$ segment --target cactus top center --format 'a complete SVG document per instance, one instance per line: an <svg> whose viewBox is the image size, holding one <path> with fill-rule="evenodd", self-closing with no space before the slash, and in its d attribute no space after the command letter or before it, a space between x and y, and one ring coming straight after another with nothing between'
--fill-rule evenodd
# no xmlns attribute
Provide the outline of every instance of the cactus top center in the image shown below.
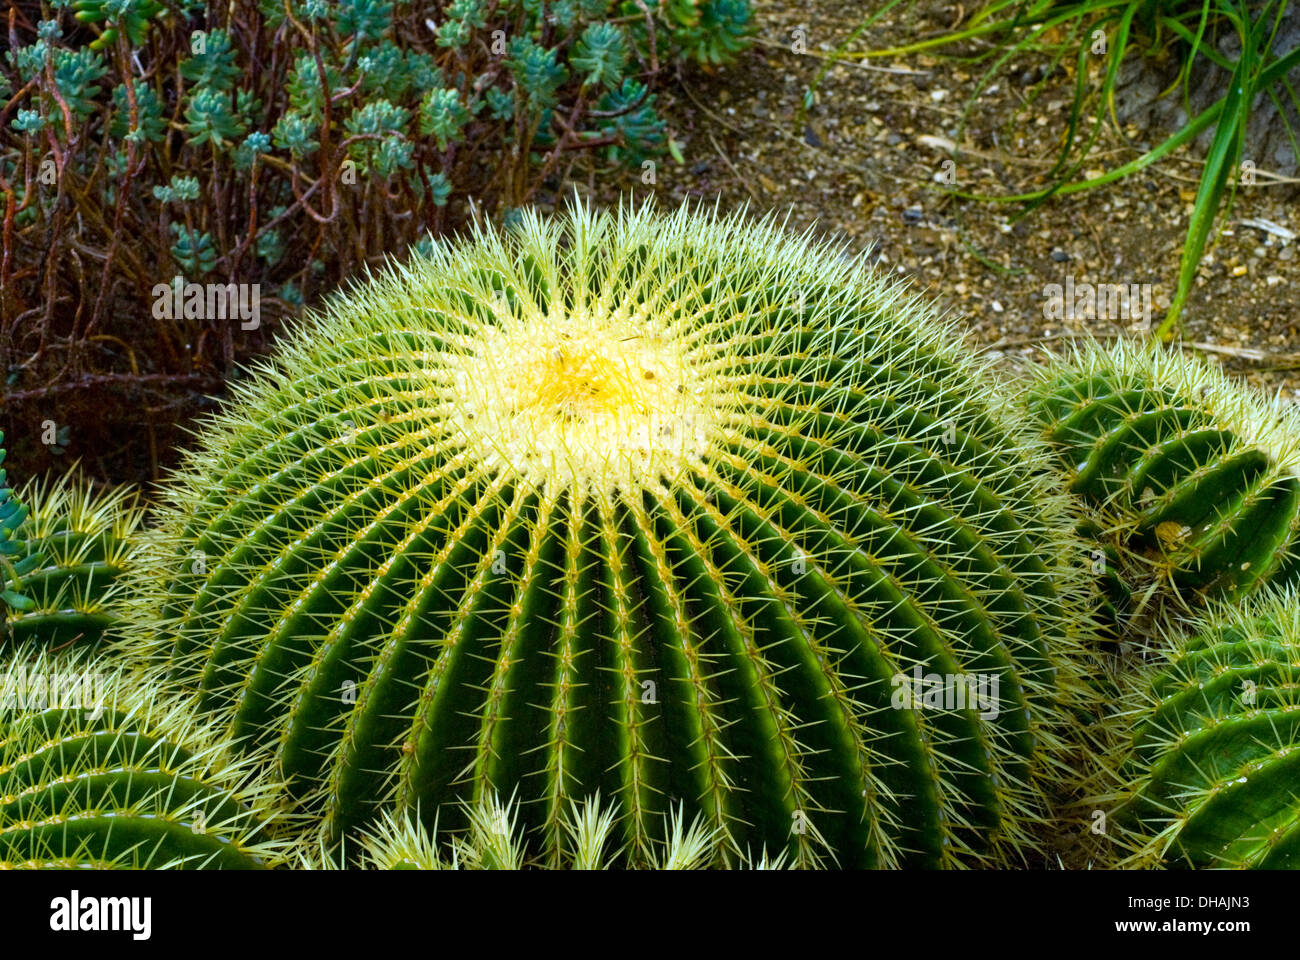
<svg viewBox="0 0 1300 960"><path fill-rule="evenodd" d="M495 471L505 471L528 483L554 490L574 486L587 492L638 489L654 484L659 477L675 475L704 452L716 418L709 390L697 371L690 344L649 317L595 309L573 313L517 316L502 310L497 323L482 325L454 356L450 405L454 431L467 438L470 455Z"/></svg>

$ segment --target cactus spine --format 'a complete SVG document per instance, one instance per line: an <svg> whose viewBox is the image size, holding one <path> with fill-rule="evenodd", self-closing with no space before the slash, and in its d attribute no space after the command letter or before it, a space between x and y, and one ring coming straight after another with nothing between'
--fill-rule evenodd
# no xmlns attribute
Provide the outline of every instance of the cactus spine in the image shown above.
<svg viewBox="0 0 1300 960"><path fill-rule="evenodd" d="M1118 715L1132 721L1133 734L1123 740L1106 765L1119 772L1119 788L1107 799L1118 800L1119 849L1125 853L1120 866L1300 868L1300 792L1296 787L1300 763L1300 599L1294 590L1269 588L1234 605L1217 603L1192 623L1186 640L1174 639L1168 662L1134 683L1127 710Z"/></svg>
<svg viewBox="0 0 1300 960"><path fill-rule="evenodd" d="M19 491L30 513L17 532L26 539L25 554L29 559L23 577L23 590L30 603L6 613L6 629L15 644L33 640L54 648L73 643L96 645L107 628L118 620L122 596L121 575L134 561L138 549L133 538L144 516L134 493L124 488L106 493L95 493L85 481L71 473L51 482L33 481Z"/></svg>
<svg viewBox="0 0 1300 960"><path fill-rule="evenodd" d="M356 860L362 868L384 870L518 869L536 864L529 856L520 833L514 803L503 804L495 794L488 794L476 809L466 811L470 830L445 842L409 816L395 817L390 810L360 834L361 855ZM614 869L621 865L616 806L603 805L598 795L580 804L572 802L564 823L570 842L567 854L554 868L581 870ZM645 864L653 869L680 870L703 868L715 863L720 831L708 829L699 818L688 827L678 811L669 815L663 846L653 852ZM327 849L303 851L301 865L308 869L335 869L336 861ZM756 858L742 858L744 867L762 870L784 869L785 855L774 858L764 853Z"/></svg>
<svg viewBox="0 0 1300 960"><path fill-rule="evenodd" d="M83 657L59 658L31 645L10 649L0 670L0 868L195 868L254 869L273 864L286 844L267 835L276 817L269 785L247 785L253 766L248 760L229 756L213 725L198 721L187 701L162 695L157 687L108 660Z"/></svg>
<svg viewBox="0 0 1300 960"><path fill-rule="evenodd" d="M1300 571L1300 477L1300 421L1293 412L1262 400L1205 362L1150 345L1121 341L1108 348L1090 343L1045 368L1033 392L1032 406L1067 473L1069 488L1102 510L1113 548L1131 560L1129 571L1137 581L1150 576L1179 590L1226 596L1239 595L1266 581L1293 582Z"/></svg>
<svg viewBox="0 0 1300 960"><path fill-rule="evenodd" d="M236 393L168 486L129 636L149 638L152 658L231 736L276 759L304 806L320 813L333 843L395 808L451 829L489 793L518 794L520 826L545 861L566 856L565 811L597 793L616 804L629 863L648 862L671 809L727 838L727 856L788 853L791 863L883 866L977 864L1027 845L1042 795L1035 773L1056 744L1057 696L1072 685L1063 664L1082 627L1083 549L1035 461L1041 454L1026 425L989 394L998 382L925 307L832 248L783 235L777 224L682 211L593 213L580 207L554 221L530 214L510 233L487 231L381 274L306 323ZM953 687L984 677L987 704ZM912 679L939 676L938 706Z"/></svg>
<svg viewBox="0 0 1300 960"><path fill-rule="evenodd" d="M365 868L385 870L437 870L454 869L519 870L525 863L515 802L503 804L495 794L488 794L474 807L465 811L468 829L463 836L454 837L440 850L436 831L430 832L408 815L399 819L386 812L381 819L360 834L361 864ZM314 860L308 858L307 863L312 868L331 868L335 862L329 851L322 848Z"/></svg>

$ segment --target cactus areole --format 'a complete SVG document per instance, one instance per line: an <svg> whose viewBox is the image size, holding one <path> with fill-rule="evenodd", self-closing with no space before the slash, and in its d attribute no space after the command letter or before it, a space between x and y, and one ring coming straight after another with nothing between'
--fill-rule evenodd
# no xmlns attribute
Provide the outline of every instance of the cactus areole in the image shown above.
<svg viewBox="0 0 1300 960"><path fill-rule="evenodd" d="M704 819L738 855L787 850L792 862L879 866L987 863L1028 840L1039 796L1034 770L1055 741L1058 654L1070 645L1080 616L1069 522L1034 468L1041 447L996 397L996 381L928 309L834 248L784 234L777 223L689 211L596 213L578 206L554 219L528 213L516 227L437 246L341 295L284 340L275 356L243 382L171 481L130 631L233 737L276 759L302 805L321 812L331 843L397 808L453 830L464 805L492 792L516 799L533 848L551 859L563 853L562 812L595 792L616 803L630 863L662 836L670 812Z"/></svg>

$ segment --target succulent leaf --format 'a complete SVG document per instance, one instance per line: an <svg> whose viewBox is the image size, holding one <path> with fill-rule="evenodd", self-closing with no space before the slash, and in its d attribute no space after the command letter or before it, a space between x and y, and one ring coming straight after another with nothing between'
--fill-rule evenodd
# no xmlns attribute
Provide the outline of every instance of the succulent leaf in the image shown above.
<svg viewBox="0 0 1300 960"><path fill-rule="evenodd" d="M20 590L20 580L43 560L37 551L29 549L28 544L18 536L30 509L16 498L7 484L7 471L0 466L0 612L6 619L15 613L31 609L35 602ZM6 450L0 446L0 465L5 460ZM0 430L0 444L5 435ZM7 634L0 634L1 641Z"/></svg>

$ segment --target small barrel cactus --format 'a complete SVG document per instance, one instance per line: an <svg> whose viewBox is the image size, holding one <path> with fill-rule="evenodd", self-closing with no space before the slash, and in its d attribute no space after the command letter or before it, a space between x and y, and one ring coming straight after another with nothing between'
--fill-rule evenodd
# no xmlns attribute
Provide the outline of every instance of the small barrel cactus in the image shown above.
<svg viewBox="0 0 1300 960"><path fill-rule="evenodd" d="M1300 868L1300 791L1296 790L1300 765L1300 598L1294 589L1268 588L1233 605L1215 603L1194 621L1186 639L1173 639L1169 661L1134 683L1133 702L1113 720L1136 732L1122 740L1106 766L1119 773L1120 788L1111 798L1121 801L1111 820L1116 826L1116 848L1127 853L1120 866L1147 866Z"/></svg>
<svg viewBox="0 0 1300 960"><path fill-rule="evenodd" d="M722 834L736 857L787 854L792 865L884 866L977 863L1029 845L1042 791L1035 772L1055 744L1061 692L1073 690L1068 658L1085 626L1086 555L1025 422L998 398L999 382L928 309L835 249L784 236L778 225L689 211L594 213L581 207L551 221L530 212L506 232L486 230L392 268L305 322L236 393L166 488L124 649L158 663L227 733L277 761L305 808L318 811L335 841L393 808L452 829L488 792L517 796L521 828L544 861L565 855L564 811L598 793L618 806L627 863L648 863L671 809Z"/></svg>
<svg viewBox="0 0 1300 960"><path fill-rule="evenodd" d="M1108 348L1091 342L1044 368L1033 391L1032 406L1068 475L1070 489L1102 510L1116 550L1136 562L1129 567L1136 576L1141 568L1178 589L1225 596L1239 595L1266 581L1293 582L1300 573L1300 421L1293 411L1271 404L1202 361L1149 344L1120 341Z"/></svg>
<svg viewBox="0 0 1300 960"><path fill-rule="evenodd" d="M268 835L277 818L272 788L258 780L249 759L231 755L213 725L198 720L186 700L164 696L155 685L103 658L54 656L38 646L8 647L0 672L0 868L164 868L253 869L275 864L288 843Z"/></svg>
<svg viewBox="0 0 1300 960"><path fill-rule="evenodd" d="M54 481L33 481L19 491L30 512L17 533L25 539L24 555L30 558L23 575L23 592L30 602L5 614L5 630L14 642L34 641L53 648L74 642L91 646L99 642L106 628L118 620L122 596L121 573L131 565L138 549L133 538L144 515L133 492L125 488L96 494L84 480L70 473Z"/></svg>

